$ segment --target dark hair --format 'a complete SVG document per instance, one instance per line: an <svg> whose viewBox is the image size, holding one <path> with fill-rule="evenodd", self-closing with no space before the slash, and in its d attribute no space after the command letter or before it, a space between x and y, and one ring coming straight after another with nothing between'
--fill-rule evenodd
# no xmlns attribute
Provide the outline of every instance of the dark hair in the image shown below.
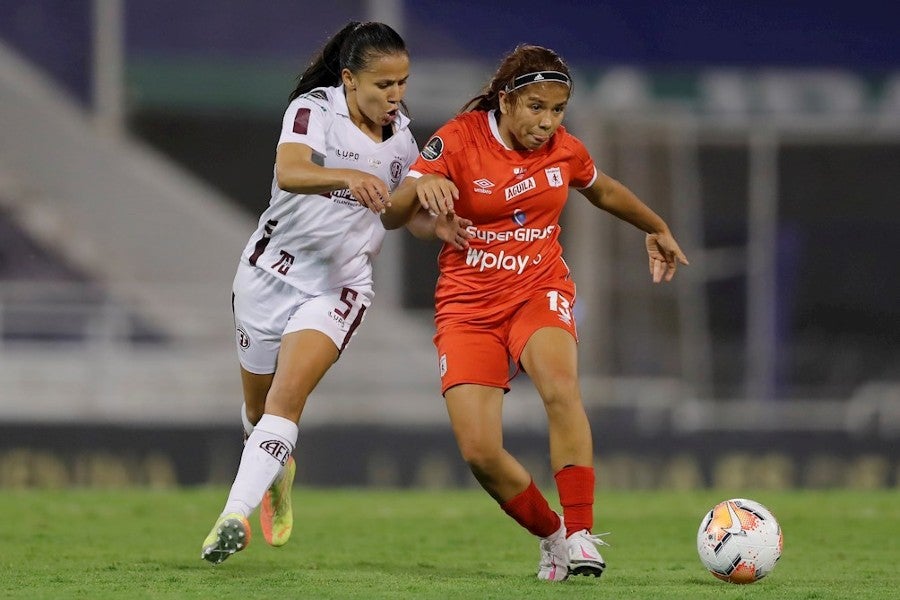
<svg viewBox="0 0 900 600"><path fill-rule="evenodd" d="M399 53L409 54L404 41L389 25L378 22L354 22L347 25L328 40L303 73L299 76L297 85L289 97L290 101L316 88L336 86L341 83L341 70L346 68L355 73L363 70L374 57Z"/></svg>
<svg viewBox="0 0 900 600"><path fill-rule="evenodd" d="M570 94L574 87L568 65L555 51L541 46L521 44L503 58L500 65L489 83L480 94L471 99L463 105L459 112L476 111L487 111L499 109L499 92L511 86L516 77L526 74L541 71L553 71L565 74L570 79ZM516 99L523 88L508 92L512 100Z"/></svg>

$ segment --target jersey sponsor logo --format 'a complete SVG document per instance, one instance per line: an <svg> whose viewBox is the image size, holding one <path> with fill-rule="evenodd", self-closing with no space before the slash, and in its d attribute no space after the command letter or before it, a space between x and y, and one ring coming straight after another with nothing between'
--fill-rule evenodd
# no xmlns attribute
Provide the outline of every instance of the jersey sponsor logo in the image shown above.
<svg viewBox="0 0 900 600"><path fill-rule="evenodd" d="M481 178L473 181L474 186L473 190L474 192L484 194L492 194L492 190L489 188L493 188L496 185L488 179L484 178Z"/></svg>
<svg viewBox="0 0 900 600"><path fill-rule="evenodd" d="M241 350L245 350L249 348L251 344L251 341L249 336L244 328L240 326L236 327L237 341L238 345Z"/></svg>
<svg viewBox="0 0 900 600"><path fill-rule="evenodd" d="M469 247L465 261L467 265L476 268L481 272L489 269L511 271L520 276L531 260L530 255L518 255L508 254L502 250L498 253L494 253Z"/></svg>
<svg viewBox="0 0 900 600"><path fill-rule="evenodd" d="M339 158L349 161L359 161L359 153L338 148L335 148L335 155Z"/></svg>
<svg viewBox="0 0 900 600"><path fill-rule="evenodd" d="M536 188L534 177L530 177L512 186L505 188L505 198L507 202L523 194L532 189Z"/></svg>
<svg viewBox="0 0 900 600"><path fill-rule="evenodd" d="M561 175L561 171L560 167L551 167L545 169L545 173L549 184L552 187L563 187L563 180Z"/></svg>
<svg viewBox="0 0 900 600"><path fill-rule="evenodd" d="M520 209L515 209L513 213L512 218L513 222L517 224L520 227L522 227L526 221L526 216L525 212Z"/></svg>
<svg viewBox="0 0 900 600"><path fill-rule="evenodd" d="M278 439L270 439L260 443L259 447L269 454L274 458L280 462L283 467L285 465L290 454L288 446Z"/></svg>
<svg viewBox="0 0 900 600"><path fill-rule="evenodd" d="M447 371L447 357L445 353L440 356L439 363L440 377L444 377Z"/></svg>
<svg viewBox="0 0 900 600"><path fill-rule="evenodd" d="M421 152L421 156L427 161L433 161L440 157L442 153L444 144L442 139L438 136L433 136L427 143Z"/></svg>
<svg viewBox="0 0 900 600"><path fill-rule="evenodd" d="M518 179L522 179L526 173L526 169L523 165L518 167L513 167L513 172L514 176Z"/></svg>
<svg viewBox="0 0 900 600"><path fill-rule="evenodd" d="M471 237L483 241L488 244L495 242L507 242L512 240L520 242L531 242L549 237L556 230L556 225L550 225L543 228L523 228L512 230L496 231L479 229L474 226L468 226L467 231Z"/></svg>
<svg viewBox="0 0 900 600"><path fill-rule="evenodd" d="M323 194L331 199L334 203L351 207L361 207L353 196L349 189L345 188L344 189L334 190L329 193Z"/></svg>
<svg viewBox="0 0 900 600"><path fill-rule="evenodd" d="M302 107L298 109L293 122L293 133L302 135L306 135L308 131L309 120L311 112L309 108Z"/></svg>

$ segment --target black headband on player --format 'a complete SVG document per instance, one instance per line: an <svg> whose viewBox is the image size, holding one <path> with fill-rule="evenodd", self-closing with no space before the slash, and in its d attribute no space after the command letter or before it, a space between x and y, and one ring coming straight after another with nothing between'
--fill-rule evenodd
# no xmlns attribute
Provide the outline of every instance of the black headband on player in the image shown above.
<svg viewBox="0 0 900 600"><path fill-rule="evenodd" d="M571 85L570 78L564 73L556 71L540 71L525 74L515 77L513 81L505 87L505 91L508 93L527 85L535 83L554 82L562 83L570 87Z"/></svg>

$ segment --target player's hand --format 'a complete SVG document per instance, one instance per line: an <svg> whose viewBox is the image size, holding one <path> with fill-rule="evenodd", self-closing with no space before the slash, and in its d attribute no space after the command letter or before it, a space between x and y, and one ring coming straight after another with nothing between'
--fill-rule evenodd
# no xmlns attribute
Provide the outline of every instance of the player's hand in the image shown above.
<svg viewBox="0 0 900 600"><path fill-rule="evenodd" d="M446 216L454 214L454 201L459 199L459 191L455 184L448 179L437 175L426 175L418 178L416 190L420 205L432 214Z"/></svg>
<svg viewBox="0 0 900 600"><path fill-rule="evenodd" d="M351 170L347 180L347 187L355 200L361 205L367 208L376 214L381 214L389 204L389 191L385 183L378 177L361 171Z"/></svg>
<svg viewBox="0 0 900 600"><path fill-rule="evenodd" d="M689 265L688 260L671 234L667 233L656 233L647 235L645 241L649 259L649 269L654 283L658 283L664 280L671 281L676 272L678 263Z"/></svg>
<svg viewBox="0 0 900 600"><path fill-rule="evenodd" d="M461 217L455 214L439 215L435 217L435 233L436 237L458 250L462 250L468 247L468 240L471 236L467 228L472 225L472 221Z"/></svg>

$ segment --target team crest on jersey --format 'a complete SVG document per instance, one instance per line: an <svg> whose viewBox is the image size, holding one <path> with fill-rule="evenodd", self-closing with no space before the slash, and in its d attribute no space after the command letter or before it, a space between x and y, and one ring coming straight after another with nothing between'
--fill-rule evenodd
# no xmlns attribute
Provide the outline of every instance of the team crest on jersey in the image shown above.
<svg viewBox="0 0 900 600"><path fill-rule="evenodd" d="M561 171L560 167L551 167L545 169L545 173L549 184L552 187L563 187L563 180L561 175Z"/></svg>
<svg viewBox="0 0 900 600"><path fill-rule="evenodd" d="M440 157L442 153L444 144L442 139L438 136L433 136L421 151L421 156L428 161L433 161Z"/></svg>
<svg viewBox="0 0 900 600"><path fill-rule="evenodd" d="M396 185L399 182L402 171L403 166L403 162L398 158L394 158L390 165L390 177L392 184Z"/></svg>
<svg viewBox="0 0 900 600"><path fill-rule="evenodd" d="M530 177L512 186L505 188L505 198L507 202L519 196L536 187L534 177Z"/></svg>

